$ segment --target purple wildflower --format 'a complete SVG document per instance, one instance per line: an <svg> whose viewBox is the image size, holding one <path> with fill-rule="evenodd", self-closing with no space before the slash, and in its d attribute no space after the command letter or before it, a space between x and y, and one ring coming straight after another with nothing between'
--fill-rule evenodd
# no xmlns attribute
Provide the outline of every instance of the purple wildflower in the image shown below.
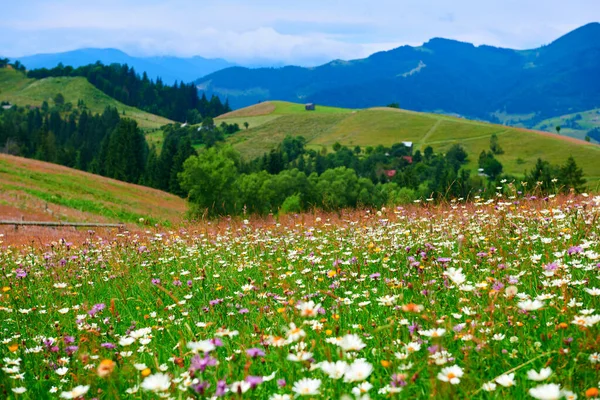
<svg viewBox="0 0 600 400"><path fill-rule="evenodd" d="M191 363L190 369L194 371L197 370L201 370L199 371L204 372L208 366L212 366L216 365L217 361L216 359L207 354L203 357L198 356L200 355L196 355L192 358Z"/></svg>
<svg viewBox="0 0 600 400"><path fill-rule="evenodd" d="M419 326L417 323L412 323L408 328L411 335L415 333L418 330Z"/></svg>
<svg viewBox="0 0 600 400"><path fill-rule="evenodd" d="M98 303L100 304L95 304L88 312L89 315L93 317L96 314L102 311L107 306L103 303Z"/></svg>
<svg viewBox="0 0 600 400"><path fill-rule="evenodd" d="M223 302L223 299L213 299L215 300L210 300L209 303L212 307L213 306L219 304Z"/></svg>
<svg viewBox="0 0 600 400"><path fill-rule="evenodd" d="M437 345L433 345L427 348L428 352L432 354L436 353L439 349L439 346Z"/></svg>
<svg viewBox="0 0 600 400"><path fill-rule="evenodd" d="M256 388L257 386L263 382L263 380L262 376L247 376L245 379L246 382L249 383L252 389Z"/></svg>
<svg viewBox="0 0 600 400"><path fill-rule="evenodd" d="M543 266L544 270L551 271L557 270L559 266L558 265L557 263L551 263Z"/></svg>
<svg viewBox="0 0 600 400"><path fill-rule="evenodd" d="M226 381L224 380L219 380L217 383L217 388L215 394L215 396L220 397L224 396L226 392L227 386Z"/></svg>
<svg viewBox="0 0 600 400"><path fill-rule="evenodd" d="M203 382L201 382L194 386L193 387L194 391L195 391L203 397L206 391L210 386L210 383L205 381Z"/></svg>
<svg viewBox="0 0 600 400"><path fill-rule="evenodd" d="M263 350L259 348L251 348L246 351L246 353L247 355L253 358L265 356L265 354Z"/></svg>
<svg viewBox="0 0 600 400"><path fill-rule="evenodd" d="M391 378L392 379L390 385L393 387L402 387L407 385L407 382L403 379L402 375L398 374L393 374Z"/></svg>
<svg viewBox="0 0 600 400"><path fill-rule="evenodd" d="M568 255L570 256L574 254L578 254L584 251L583 250L580 246L573 246L568 249Z"/></svg>

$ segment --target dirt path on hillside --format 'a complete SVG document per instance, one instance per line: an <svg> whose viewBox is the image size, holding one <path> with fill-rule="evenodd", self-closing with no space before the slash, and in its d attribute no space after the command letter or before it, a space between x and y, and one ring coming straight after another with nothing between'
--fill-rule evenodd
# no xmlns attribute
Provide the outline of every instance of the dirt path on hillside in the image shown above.
<svg viewBox="0 0 600 400"><path fill-rule="evenodd" d="M419 142L419 147L422 147L426 142L426 141L437 128L441 123L443 121L440 119L439 118L431 128L430 128Z"/></svg>

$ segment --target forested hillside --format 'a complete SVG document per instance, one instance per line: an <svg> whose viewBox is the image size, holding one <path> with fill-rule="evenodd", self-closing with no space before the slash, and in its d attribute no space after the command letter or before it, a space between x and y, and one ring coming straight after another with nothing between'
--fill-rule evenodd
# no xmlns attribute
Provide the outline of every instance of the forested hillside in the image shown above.
<svg viewBox="0 0 600 400"><path fill-rule="evenodd" d="M176 121L182 122L197 123L206 117L214 117L230 111L227 99L223 105L218 96L212 95L209 101L205 96L199 97L194 83L187 84L182 82L167 86L159 77L154 81L148 78L146 72L141 76L132 68L127 65L116 64L108 65L98 63L76 68L60 65L51 69L37 69L26 72L29 78L42 79L50 77L84 77L93 85L109 96L127 105Z"/></svg>

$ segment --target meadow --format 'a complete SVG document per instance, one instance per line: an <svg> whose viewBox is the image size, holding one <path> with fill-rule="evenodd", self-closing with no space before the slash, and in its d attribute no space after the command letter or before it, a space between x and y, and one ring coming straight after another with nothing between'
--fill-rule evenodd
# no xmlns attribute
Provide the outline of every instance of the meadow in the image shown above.
<svg viewBox="0 0 600 400"><path fill-rule="evenodd" d="M52 107L54 97L59 93L63 94L65 101L72 103L73 107L77 106L79 100L83 100L90 113L102 113L107 106L116 108L122 115L137 121L139 126L145 130L156 129L173 121L124 104L112 98L96 88L83 77L67 77L47 78L39 80L28 78L21 73L9 68L1 68L0 73L0 101L5 101L22 106L35 106L40 107L45 100Z"/></svg>
<svg viewBox="0 0 600 400"><path fill-rule="evenodd" d="M600 286L600 196L554 197L539 199L519 195L506 186L494 200L436 205L425 203L391 209L342 211L335 214L317 213L257 219L224 219L170 229L133 227L127 232L90 233L72 242L68 235L58 241L18 247L13 234L1 238L0 314L3 322L0 334L0 397L13 399L74 398L188 399L209 397L277 399L308 398L574 399L598 397L600 366L599 304Z"/></svg>
<svg viewBox="0 0 600 400"><path fill-rule="evenodd" d="M330 151L336 142L351 148L382 145L388 146L405 141L413 142L415 151L430 146L437 152L445 152L455 144L460 144L469 154L469 163L466 167L476 172L479 153L489 150L491 135L496 134L505 153L495 156L504 165L504 172L521 177L535 166L538 157L555 164L563 164L571 154L584 171L590 190L596 190L600 179L600 146L566 136L545 132L518 128L437 114L382 107L359 110L317 106L316 111L304 111L304 105L277 101L271 101L234 111L217 118L216 122L238 123L242 130L227 139L248 161L259 156L278 146L286 136L303 136L307 141L307 147L319 151L325 149ZM243 129L243 122L249 122L249 129Z"/></svg>
<svg viewBox="0 0 600 400"><path fill-rule="evenodd" d="M177 196L147 187L127 183L46 162L0 154L0 211L1 219L14 220L53 221L51 220L89 222L114 222L137 223L141 217L149 223L171 224L181 220L186 209L185 200Z"/></svg>

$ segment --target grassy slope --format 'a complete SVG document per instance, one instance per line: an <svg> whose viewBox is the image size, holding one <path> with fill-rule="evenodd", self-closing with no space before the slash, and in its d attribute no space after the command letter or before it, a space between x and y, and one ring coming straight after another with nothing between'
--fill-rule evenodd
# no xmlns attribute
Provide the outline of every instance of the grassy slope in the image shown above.
<svg viewBox="0 0 600 400"><path fill-rule="evenodd" d="M403 141L413 141L417 150L431 145L435 151L444 151L457 142L463 145L470 156L470 168L475 169L478 155L483 150L488 150L490 137L494 133L498 135L500 144L506 152L498 157L508 173L520 175L533 167L538 156L555 164L562 164L569 155L573 155L586 174L587 179L594 182L600 180L600 147L583 141L547 133L503 126L440 115L385 108L377 108L358 111L317 107L317 113L304 111L303 106L280 102L272 102L276 104L275 110L258 116L252 108L236 110L235 120L246 118L256 122L250 129L232 136L229 140L246 158L256 157L276 146L286 135L302 135L308 140L309 148L331 147L336 141L349 146L363 146L389 145Z"/></svg>
<svg viewBox="0 0 600 400"><path fill-rule="evenodd" d="M595 128L600 127L600 108L582 112L570 114L548 119L541 122L535 126L536 129L540 129L544 126L550 129L558 125L562 127L561 131L561 135L567 135L581 139L585 139L587 132ZM573 129L564 127L565 121L574 117L578 114L583 118L577 122L583 129Z"/></svg>
<svg viewBox="0 0 600 400"><path fill-rule="evenodd" d="M353 110L334 107L321 106L317 105L316 110L307 112L304 105L295 103L280 101L268 101L256 105L233 111L216 118L216 123L225 122L229 124L237 123L244 130L244 122L248 122L250 128L256 128L283 116L298 115L304 116L308 115L312 116L316 115L331 114L348 114L353 112Z"/></svg>
<svg viewBox="0 0 600 400"><path fill-rule="evenodd" d="M5 155L0 155L0 204L3 208L4 216L22 217L29 219L84 221L136 222L141 218L154 222L176 222L181 219L186 209L185 201L179 197L153 189L126 183L49 163Z"/></svg>
<svg viewBox="0 0 600 400"><path fill-rule="evenodd" d="M93 113L101 113L107 106L116 107L120 113L125 112L125 116L136 120L142 129L155 129L161 126L173 122L165 118L142 111L136 108L125 105L108 96L89 83L86 79L81 77L73 78L49 78L38 80L27 78L21 73L9 68L2 68L0 72L0 100L23 106L27 105L40 106L44 100L51 104L52 100L57 93L63 93L66 102L70 102L75 106L80 98Z"/></svg>

